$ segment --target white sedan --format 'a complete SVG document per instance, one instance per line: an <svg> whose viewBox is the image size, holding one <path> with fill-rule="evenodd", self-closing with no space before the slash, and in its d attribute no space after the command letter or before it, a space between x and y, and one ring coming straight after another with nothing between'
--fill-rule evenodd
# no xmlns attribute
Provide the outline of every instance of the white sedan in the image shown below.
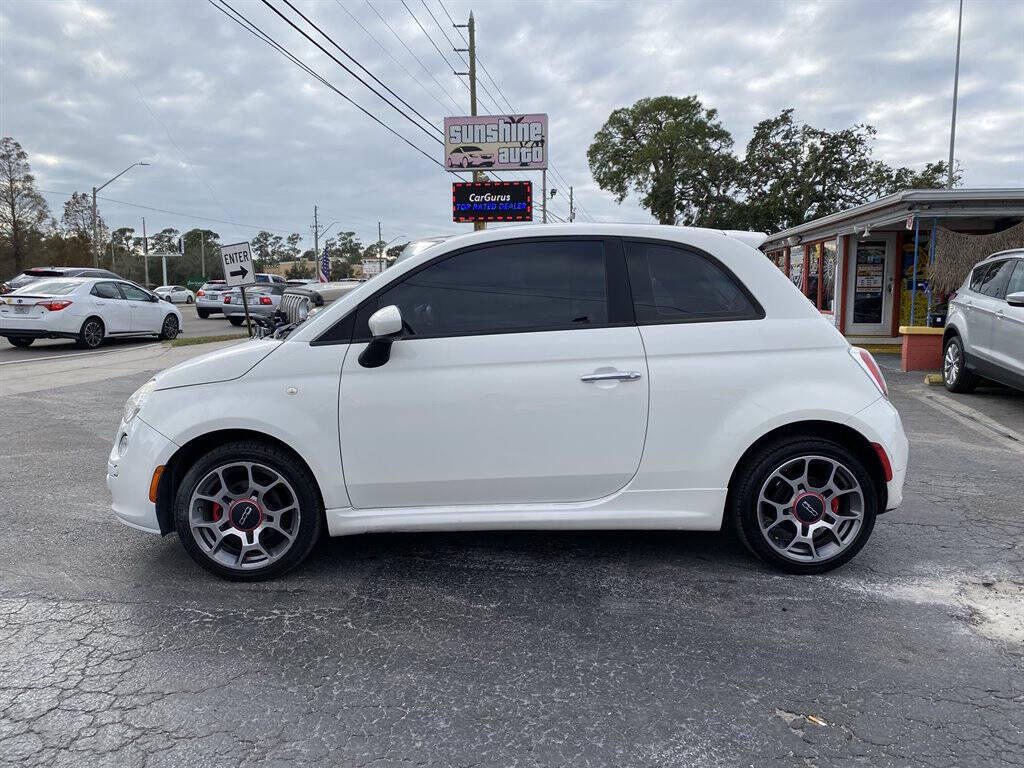
<svg viewBox="0 0 1024 768"><path fill-rule="evenodd" d="M34 282L0 298L0 334L16 347L28 347L37 338L67 338L76 340L82 348L98 348L106 338L151 335L164 339L174 339L183 327L181 311L129 281L98 278L54 278Z"/></svg>
<svg viewBox="0 0 1024 768"><path fill-rule="evenodd" d="M180 303L193 304L196 298L195 293L184 286L178 285L158 286L153 292L161 299L173 303Z"/></svg>
<svg viewBox="0 0 1024 768"><path fill-rule="evenodd" d="M336 536L378 531L533 529L607 529L730 530L767 563L789 572L818 573L840 566L864 547L879 515L900 505L908 455L907 439L878 367L869 352L853 347L754 246L763 236L703 229L638 225L568 224L488 230L454 237L423 250L355 288L290 330L201 356L157 375L129 398L108 459L107 477L115 515L128 525L155 533L176 531L187 552L206 569L225 578L249 580L276 576L301 563L322 533Z"/></svg>

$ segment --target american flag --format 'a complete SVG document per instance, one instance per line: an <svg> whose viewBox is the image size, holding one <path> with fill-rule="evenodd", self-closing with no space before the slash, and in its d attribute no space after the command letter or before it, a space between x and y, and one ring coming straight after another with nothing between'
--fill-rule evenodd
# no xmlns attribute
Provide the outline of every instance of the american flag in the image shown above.
<svg viewBox="0 0 1024 768"><path fill-rule="evenodd" d="M330 281L331 266L327 248L325 245L320 261L318 279L320 283L325 283Z"/></svg>

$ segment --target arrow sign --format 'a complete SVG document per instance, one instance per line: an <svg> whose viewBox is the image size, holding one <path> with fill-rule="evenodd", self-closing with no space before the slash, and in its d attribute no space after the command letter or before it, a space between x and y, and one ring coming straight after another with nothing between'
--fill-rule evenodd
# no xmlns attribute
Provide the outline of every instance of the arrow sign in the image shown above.
<svg viewBox="0 0 1024 768"><path fill-rule="evenodd" d="M255 284L255 274L252 262L251 251L248 241L221 247L221 256L224 278L229 287L234 287Z"/></svg>

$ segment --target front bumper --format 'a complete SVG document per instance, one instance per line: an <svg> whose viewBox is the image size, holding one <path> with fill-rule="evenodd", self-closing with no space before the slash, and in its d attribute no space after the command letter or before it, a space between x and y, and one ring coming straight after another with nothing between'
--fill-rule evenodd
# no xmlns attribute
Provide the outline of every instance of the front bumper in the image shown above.
<svg viewBox="0 0 1024 768"><path fill-rule="evenodd" d="M179 447L136 416L129 424L120 422L108 460L106 481L112 497L111 507L117 519L128 526L152 533L161 533L155 504L149 500L150 485L156 468L167 464ZM120 445L124 435L127 439L126 447L122 452Z"/></svg>

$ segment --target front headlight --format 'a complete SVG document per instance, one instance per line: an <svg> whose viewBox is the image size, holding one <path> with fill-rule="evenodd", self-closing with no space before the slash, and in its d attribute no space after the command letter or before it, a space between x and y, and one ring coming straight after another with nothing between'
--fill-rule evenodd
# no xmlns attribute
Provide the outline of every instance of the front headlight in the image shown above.
<svg viewBox="0 0 1024 768"><path fill-rule="evenodd" d="M128 399L124 406L122 417L123 422L127 424L138 414L149 398L155 387L155 379L151 379L134 392Z"/></svg>
<svg viewBox="0 0 1024 768"><path fill-rule="evenodd" d="M305 320L308 316L309 312L308 300L302 300L298 306L296 312L297 317L300 322Z"/></svg>

